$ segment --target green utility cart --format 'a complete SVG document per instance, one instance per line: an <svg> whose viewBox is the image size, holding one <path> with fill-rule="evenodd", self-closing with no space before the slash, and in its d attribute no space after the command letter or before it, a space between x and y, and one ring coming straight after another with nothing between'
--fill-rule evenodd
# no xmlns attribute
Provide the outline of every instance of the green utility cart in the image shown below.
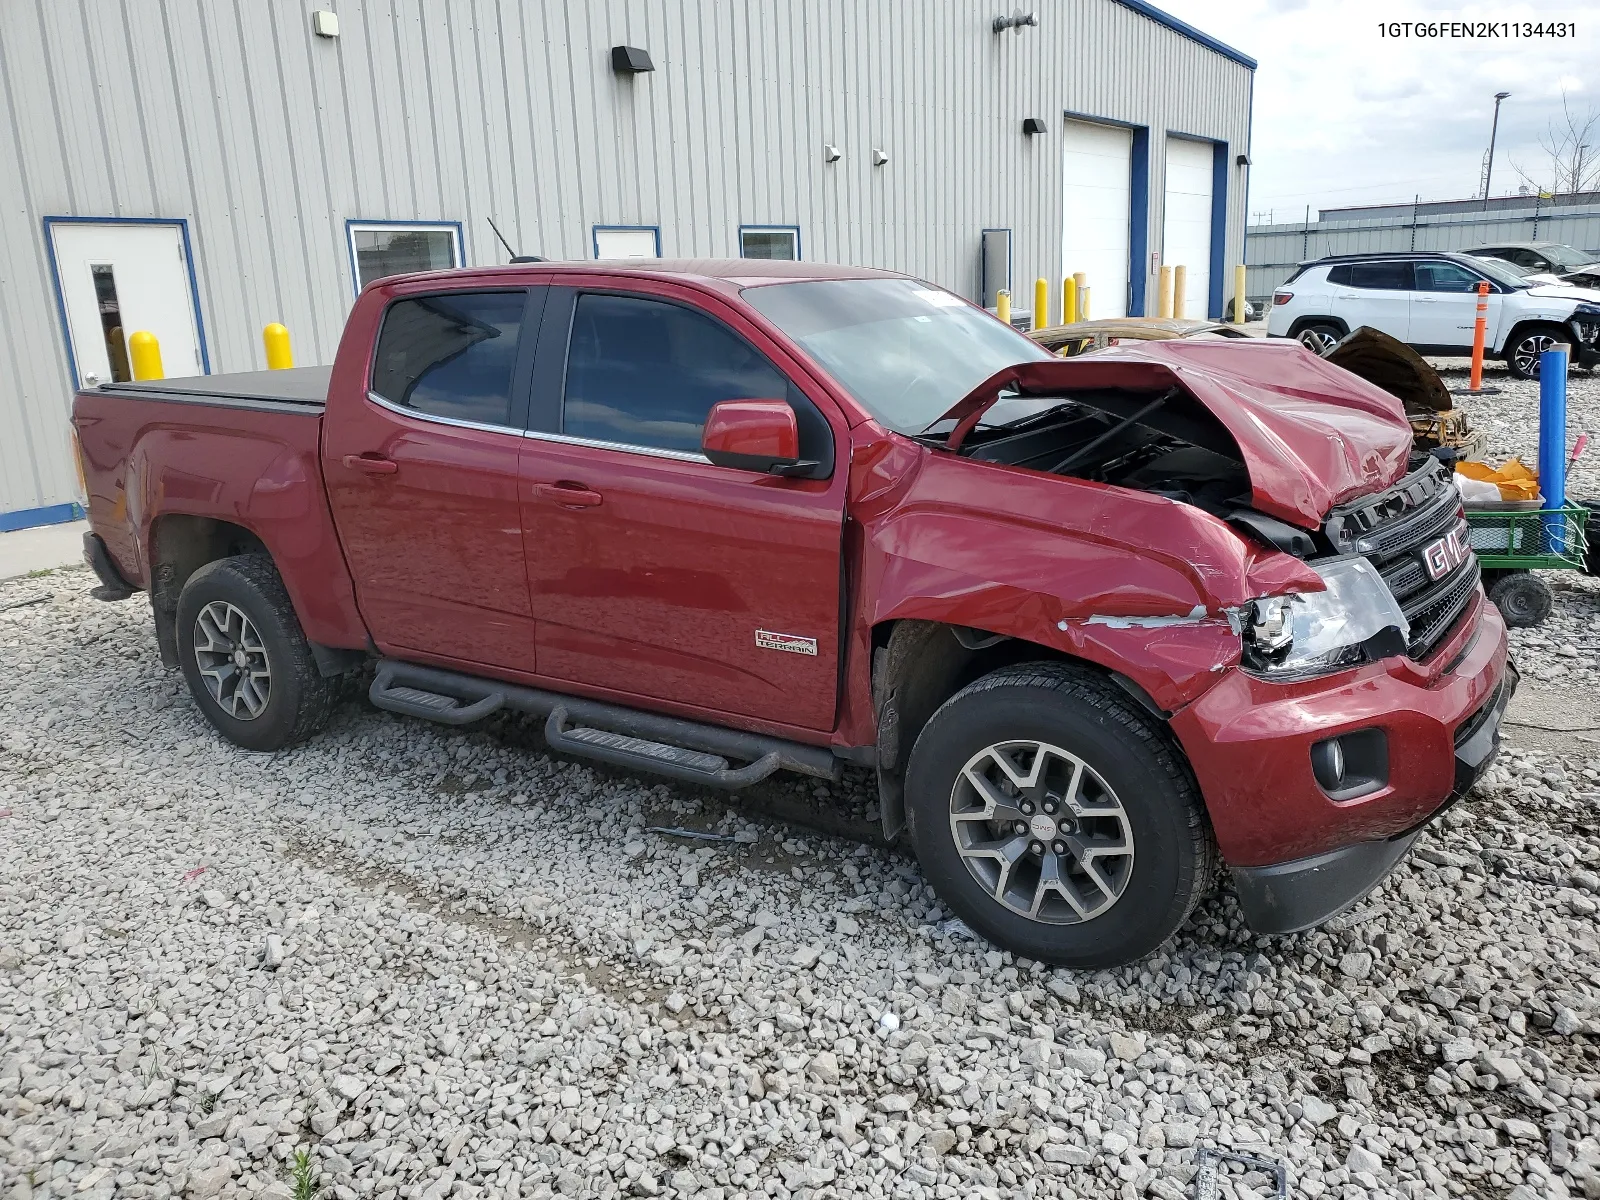
<svg viewBox="0 0 1600 1200"><path fill-rule="evenodd" d="M1586 533L1589 508L1578 504L1554 509L1542 509L1538 500L1466 506L1470 547L1476 552L1481 566L1484 587L1510 627L1536 626L1548 616L1554 599L1550 588L1543 580L1529 573L1534 570L1586 570L1591 561Z"/></svg>

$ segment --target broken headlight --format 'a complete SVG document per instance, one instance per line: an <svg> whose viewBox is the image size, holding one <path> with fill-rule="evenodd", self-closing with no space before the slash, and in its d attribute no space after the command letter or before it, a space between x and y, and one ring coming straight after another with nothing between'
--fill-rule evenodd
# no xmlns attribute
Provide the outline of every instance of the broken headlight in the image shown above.
<svg viewBox="0 0 1600 1200"><path fill-rule="evenodd" d="M1295 679L1315 676L1406 652L1409 624L1385 581L1367 559L1355 556L1312 565L1326 585L1325 591L1261 598L1239 609L1245 668L1273 679Z"/></svg>
<svg viewBox="0 0 1600 1200"><path fill-rule="evenodd" d="M1577 337L1584 345L1593 347L1600 336L1600 306L1588 303L1580 303L1575 309L1572 319L1572 326Z"/></svg>

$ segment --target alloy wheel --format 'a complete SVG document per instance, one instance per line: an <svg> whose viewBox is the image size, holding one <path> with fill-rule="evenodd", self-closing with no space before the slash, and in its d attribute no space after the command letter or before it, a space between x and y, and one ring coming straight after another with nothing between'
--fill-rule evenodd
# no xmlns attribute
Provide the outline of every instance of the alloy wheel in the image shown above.
<svg viewBox="0 0 1600 1200"><path fill-rule="evenodd" d="M967 870L992 898L1019 915L1047 924L1078 924L1101 916L1119 900L1131 877L1134 859L1133 835L1127 814L1114 791L1084 760L1056 746L1024 739L990 745L971 757L956 779L950 799L950 831Z"/></svg>
<svg viewBox="0 0 1600 1200"><path fill-rule="evenodd" d="M1304 345L1320 356L1324 355L1340 340L1324 327L1313 327L1305 330L1299 335L1298 340Z"/></svg>
<svg viewBox="0 0 1600 1200"><path fill-rule="evenodd" d="M271 671L265 648L259 634L246 614L236 606L225 601L212 601L203 607L195 620L194 653L200 674L211 697L225 713L239 720L254 720L267 708L271 692Z"/></svg>
<svg viewBox="0 0 1600 1200"><path fill-rule="evenodd" d="M1557 343L1554 336L1541 333L1527 336L1517 343L1512 355L1514 364L1521 373L1529 377L1538 377L1542 352L1553 348Z"/></svg>

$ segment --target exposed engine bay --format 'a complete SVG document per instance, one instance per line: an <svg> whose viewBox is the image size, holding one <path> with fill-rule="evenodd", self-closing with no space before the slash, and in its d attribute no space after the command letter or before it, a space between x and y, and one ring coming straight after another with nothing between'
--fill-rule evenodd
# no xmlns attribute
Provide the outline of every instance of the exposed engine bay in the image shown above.
<svg viewBox="0 0 1600 1200"><path fill-rule="evenodd" d="M1053 397L1007 397L988 414L1004 418L1006 409L1025 404L1030 413L999 424L979 424L965 440L958 453L971 459L1005 464L1143 491L1193 506L1228 521L1263 543L1306 559L1318 550L1312 535L1250 508L1251 479L1232 435L1207 409L1179 387L1153 393L1119 389L1094 389Z"/></svg>

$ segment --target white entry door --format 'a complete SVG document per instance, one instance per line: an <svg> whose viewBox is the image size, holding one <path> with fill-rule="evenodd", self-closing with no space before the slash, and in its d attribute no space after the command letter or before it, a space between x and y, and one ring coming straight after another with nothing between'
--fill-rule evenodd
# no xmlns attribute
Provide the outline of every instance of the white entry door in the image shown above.
<svg viewBox="0 0 1600 1200"><path fill-rule="evenodd" d="M130 380L127 338L136 331L148 331L157 337L166 378L204 374L195 303L181 229L178 224L52 222L51 236L77 376L81 386Z"/></svg>
<svg viewBox="0 0 1600 1200"><path fill-rule="evenodd" d="M1172 266L1183 265L1186 270L1183 316L1191 320L1209 317L1211 241L1213 209L1213 144L1169 136L1167 140L1162 264Z"/></svg>
<svg viewBox="0 0 1600 1200"><path fill-rule="evenodd" d="M1062 275L1085 272L1090 290L1090 316L1096 319L1127 316L1130 239L1132 132L1126 128L1069 120L1064 123L1064 213Z"/></svg>
<svg viewBox="0 0 1600 1200"><path fill-rule="evenodd" d="M596 259L645 258L660 258L659 231L652 227L596 227L594 231Z"/></svg>

